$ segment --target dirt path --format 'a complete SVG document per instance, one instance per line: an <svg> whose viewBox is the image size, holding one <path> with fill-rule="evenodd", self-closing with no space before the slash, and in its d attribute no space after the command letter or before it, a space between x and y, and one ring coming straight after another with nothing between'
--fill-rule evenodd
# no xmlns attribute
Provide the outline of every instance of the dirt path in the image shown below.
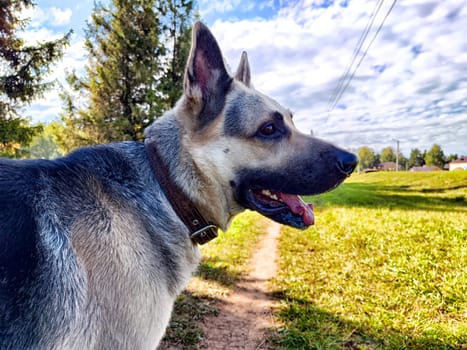
<svg viewBox="0 0 467 350"><path fill-rule="evenodd" d="M276 274L277 268L276 264L277 244L277 238L280 233L280 225L270 221L266 236L261 239L259 248L251 259L252 270L248 276L236 283L234 290L221 300L219 306L219 315L208 317L203 320L202 326L205 336L203 340L199 345L199 349L219 350L223 349L236 350L250 350L267 349L265 342L265 332L275 324L272 315L272 309L276 306L275 302L268 293L267 284L268 280Z"/></svg>

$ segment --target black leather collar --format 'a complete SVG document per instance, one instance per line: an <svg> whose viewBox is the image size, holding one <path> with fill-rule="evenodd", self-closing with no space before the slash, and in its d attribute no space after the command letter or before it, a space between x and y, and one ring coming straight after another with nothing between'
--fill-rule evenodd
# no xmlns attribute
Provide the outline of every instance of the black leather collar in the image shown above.
<svg viewBox="0 0 467 350"><path fill-rule="evenodd" d="M172 181L168 168L159 152L156 139L145 139L145 147L155 176L160 183L161 187L176 213L183 222L190 229L190 238L192 242L201 245L206 243L217 237L218 227L205 219L196 206L192 201L174 181Z"/></svg>

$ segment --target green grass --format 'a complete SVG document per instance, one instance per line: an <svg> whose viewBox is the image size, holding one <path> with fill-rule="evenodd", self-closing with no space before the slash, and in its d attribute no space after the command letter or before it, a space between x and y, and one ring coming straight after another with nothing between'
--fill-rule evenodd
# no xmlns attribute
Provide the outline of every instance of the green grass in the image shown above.
<svg viewBox="0 0 467 350"><path fill-rule="evenodd" d="M278 349L467 349L467 172L409 173L372 173L352 176L346 183L334 191L318 197L309 198L316 206L316 225L305 232L283 227L280 241L281 271L273 283L277 296L283 300L281 311L278 316L284 325L274 340Z"/></svg>
<svg viewBox="0 0 467 350"><path fill-rule="evenodd" d="M167 332L159 349L163 350L169 347L186 350L197 349L196 344L203 338L203 333L197 323L206 316L217 314L216 301L220 296L228 292L237 278L248 272L249 266L248 262L252 251L256 246L259 236L263 234L264 221L259 214L247 211L234 220L228 232L220 234L218 238L201 247L203 258L196 275L184 293L177 299Z"/></svg>

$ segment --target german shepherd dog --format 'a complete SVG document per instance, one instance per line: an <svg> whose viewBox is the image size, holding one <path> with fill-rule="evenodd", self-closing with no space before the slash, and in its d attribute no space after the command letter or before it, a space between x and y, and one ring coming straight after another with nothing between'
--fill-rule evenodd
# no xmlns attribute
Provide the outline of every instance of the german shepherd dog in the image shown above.
<svg viewBox="0 0 467 350"><path fill-rule="evenodd" d="M248 207L280 223L305 229L314 223L313 207L299 199L298 194L312 195L327 191L337 186L354 170L357 160L354 155L323 141L301 133L294 127L291 112L272 99L255 90L250 83L250 69L245 52L234 76L227 71L219 46L208 28L199 22L194 25L192 46L185 74L183 95L176 105L145 130L145 142L125 142L82 148L56 160L0 160L0 349L152 349L157 347L168 323L175 298L181 292L196 269L200 259L198 244L214 237L218 227L225 231L234 216Z"/></svg>

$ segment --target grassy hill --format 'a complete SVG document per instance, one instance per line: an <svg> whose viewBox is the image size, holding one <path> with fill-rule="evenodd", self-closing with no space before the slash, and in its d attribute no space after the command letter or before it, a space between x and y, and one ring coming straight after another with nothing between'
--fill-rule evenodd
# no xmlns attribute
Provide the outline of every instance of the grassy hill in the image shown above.
<svg viewBox="0 0 467 350"><path fill-rule="evenodd" d="M304 232L284 227L280 241L281 271L273 283L278 297L285 300L278 316L285 325L275 340L277 349L467 349L467 171L453 172L411 173L374 173L355 175L334 191L308 200L316 204L316 225Z"/></svg>

